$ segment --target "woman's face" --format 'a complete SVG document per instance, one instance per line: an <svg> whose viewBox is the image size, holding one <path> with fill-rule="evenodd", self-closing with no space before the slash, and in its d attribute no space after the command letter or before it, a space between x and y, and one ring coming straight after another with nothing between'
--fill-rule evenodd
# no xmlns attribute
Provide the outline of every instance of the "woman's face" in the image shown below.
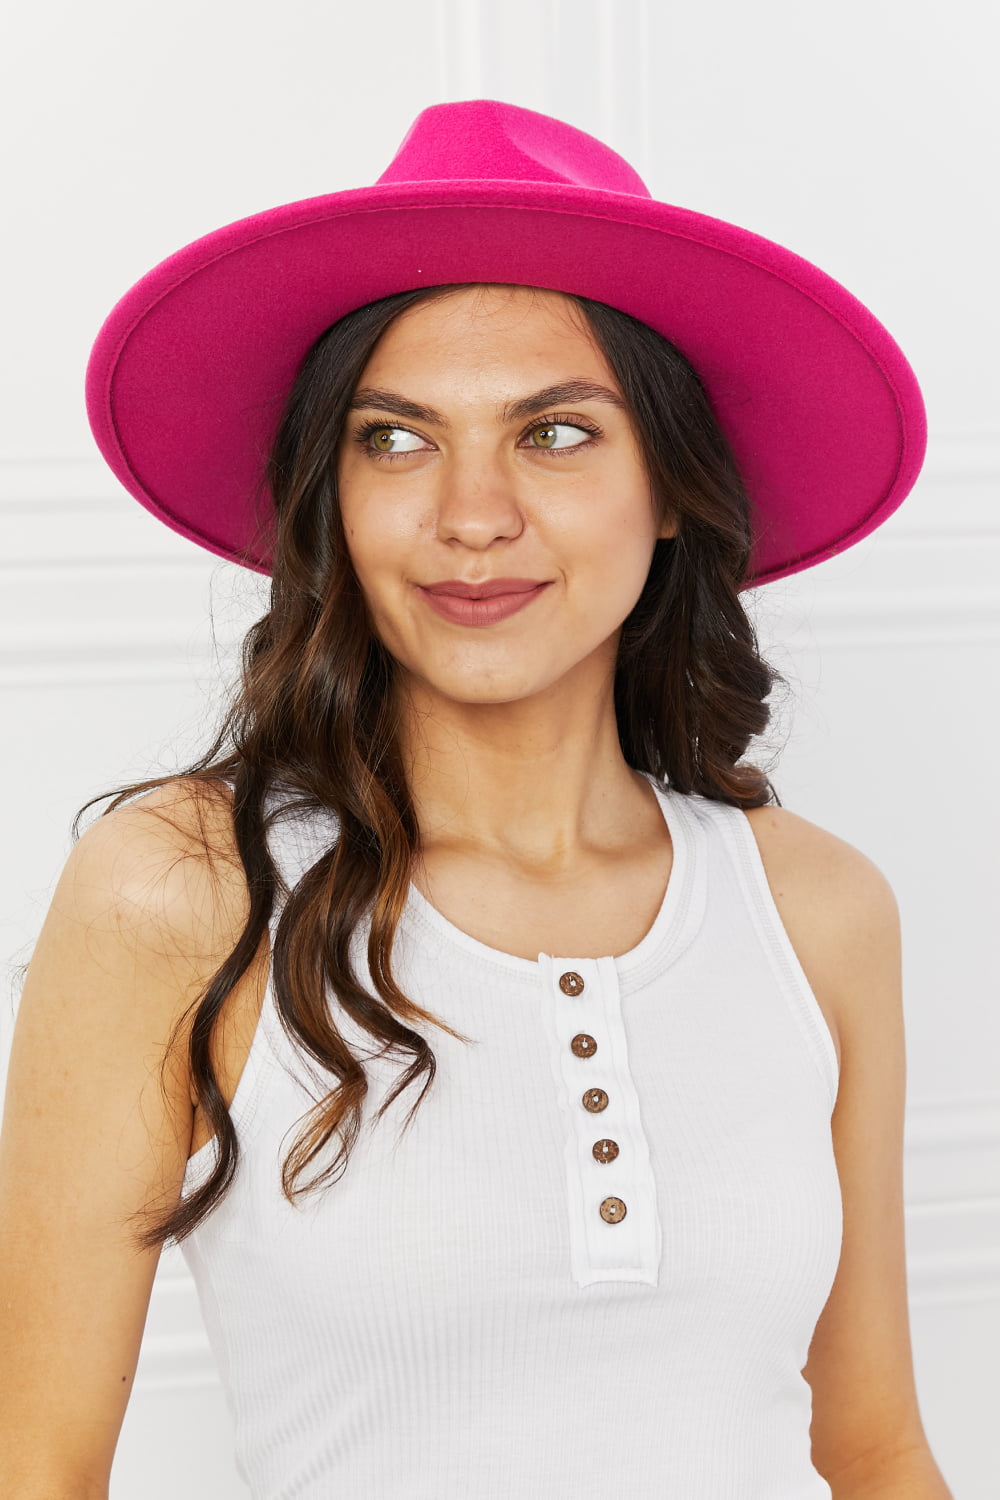
<svg viewBox="0 0 1000 1500"><path fill-rule="evenodd" d="M675 535L677 522L658 523L644 461L618 386L578 307L559 292L483 285L420 303L398 316L382 336L361 376L337 454L339 498L348 549L380 641L407 673L426 689L464 703L501 703L540 693L572 673L581 689L613 672L620 627L642 593L657 537ZM475 585L497 578L514 578L547 584L520 611L488 624L456 623L434 611L419 587L454 579Z"/></svg>

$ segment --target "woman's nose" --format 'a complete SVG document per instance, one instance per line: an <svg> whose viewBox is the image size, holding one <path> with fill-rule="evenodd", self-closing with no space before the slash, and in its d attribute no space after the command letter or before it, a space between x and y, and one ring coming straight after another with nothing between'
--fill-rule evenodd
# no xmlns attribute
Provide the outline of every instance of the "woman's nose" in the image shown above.
<svg viewBox="0 0 1000 1500"><path fill-rule="evenodd" d="M470 541L489 541L493 536L517 534L523 526L523 513L515 476L496 454L464 451L439 466L434 498L439 532L444 535L459 535Z"/></svg>

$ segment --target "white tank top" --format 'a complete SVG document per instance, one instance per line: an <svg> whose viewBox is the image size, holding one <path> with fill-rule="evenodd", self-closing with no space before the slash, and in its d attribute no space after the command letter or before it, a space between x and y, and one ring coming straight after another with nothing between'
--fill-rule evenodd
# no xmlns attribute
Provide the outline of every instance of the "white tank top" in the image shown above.
<svg viewBox="0 0 1000 1500"><path fill-rule="evenodd" d="M425 1022L420 1026L437 1058L437 1074L405 1135L399 1133L420 1084L404 1089L372 1131L373 1114L411 1058L387 1060L331 998L344 1039L366 1060L370 1083L360 1134L341 1179L289 1205L280 1192L279 1169L301 1115L334 1084L282 1031L269 982L257 1031L231 1110L243 1153L227 1198L183 1243L235 1422L236 1463L255 1500L577 1500L584 1495L659 1500L830 1500L832 1490L810 1462L811 1390L800 1372L839 1263L843 1212L830 1127L838 1084L835 1044L773 901L750 822L740 809L676 791L649 777L673 840L674 864L659 914L640 944L621 957L513 956L486 946L452 925L411 885L393 959L402 991L475 1041L466 1045ZM333 815L294 813L273 827L270 847L290 888L337 835ZM189 1160L182 1193L205 1179L216 1151L211 1140ZM357 974L368 987L367 918L352 940Z"/></svg>

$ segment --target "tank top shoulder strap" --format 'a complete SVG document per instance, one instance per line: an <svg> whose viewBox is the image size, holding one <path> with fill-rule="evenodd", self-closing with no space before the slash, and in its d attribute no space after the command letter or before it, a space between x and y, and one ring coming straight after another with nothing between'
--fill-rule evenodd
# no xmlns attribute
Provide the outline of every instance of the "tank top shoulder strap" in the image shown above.
<svg viewBox="0 0 1000 1500"><path fill-rule="evenodd" d="M285 1032L277 1011L272 972L268 977L256 1029L228 1112L246 1150L258 1129L260 1110L266 1097L273 1068L281 1068L315 1099L323 1097L329 1086L319 1078L301 1049L297 1049ZM287 805L295 799L286 788L270 788L264 800L265 819L275 816L267 828L267 842L279 874L279 885L268 926L271 947L289 892L336 838L339 825L335 814L329 811L291 808ZM216 1145L213 1137L188 1160L182 1186L182 1196L186 1196L203 1183L216 1161ZM232 778L222 778L232 791Z"/></svg>
<svg viewBox="0 0 1000 1500"><path fill-rule="evenodd" d="M296 806L294 793L284 786L272 786L265 798L264 810L268 823L267 834L268 846L282 880L289 893L306 872L335 843L339 833L339 819L332 810Z"/></svg>
<svg viewBox="0 0 1000 1500"><path fill-rule="evenodd" d="M752 922L769 962L796 1022L801 1029L809 1051L829 1093L832 1109L838 1092L839 1078L836 1049L825 1017L784 924L769 883L761 850L749 819L741 808L731 804L699 796L691 800L697 804L697 815L705 825L716 829L736 877Z"/></svg>
<svg viewBox="0 0 1000 1500"><path fill-rule="evenodd" d="M263 808L265 819L268 845L284 890L280 889L272 917L272 927L276 924L287 896L306 872L335 842L339 832L339 819L332 810L296 806L295 792L283 784L273 783L265 795ZM223 776L224 783L233 791L233 778Z"/></svg>

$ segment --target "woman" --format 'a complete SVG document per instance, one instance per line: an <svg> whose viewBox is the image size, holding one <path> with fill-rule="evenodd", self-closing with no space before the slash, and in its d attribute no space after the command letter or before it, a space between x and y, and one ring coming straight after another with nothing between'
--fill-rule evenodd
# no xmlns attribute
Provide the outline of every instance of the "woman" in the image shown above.
<svg viewBox="0 0 1000 1500"><path fill-rule="evenodd" d="M733 227L652 201L629 165L588 135L527 110L478 100L425 110L377 186L276 209L190 245L131 289L103 327L88 370L88 408L101 451L135 498L200 546L272 575L271 608L246 636L242 682L213 746L187 773L125 788L73 847L33 956L18 1016L4 1135L2 1272L5 1304L4 1494L105 1494L161 1244L173 1238L188 1257L236 1422L236 1460L255 1497L569 1496L618 1488L636 1498L948 1496L920 1424L907 1325L901 1173L904 1066L897 906L887 880L861 852L772 801L770 781L742 755L766 726L775 672L761 660L739 591L812 565L865 536L903 501L923 459L923 410L913 373L887 333L845 290L790 253Z"/></svg>

